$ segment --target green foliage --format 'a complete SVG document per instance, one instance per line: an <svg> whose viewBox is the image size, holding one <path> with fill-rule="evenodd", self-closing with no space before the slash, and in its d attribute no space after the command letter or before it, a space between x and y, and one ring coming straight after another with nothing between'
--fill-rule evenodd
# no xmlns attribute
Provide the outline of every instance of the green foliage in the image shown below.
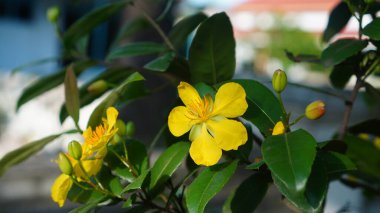
<svg viewBox="0 0 380 213"><path fill-rule="evenodd" d="M326 42L330 41L332 37L339 33L346 25L351 17L352 17L352 15L347 5L344 1L342 1L334 7L330 14L328 23L323 33L323 41Z"/></svg>
<svg viewBox="0 0 380 213"><path fill-rule="evenodd" d="M322 63L327 67L331 66L336 65L342 62L346 59L356 54L366 47L368 43L367 41L358 40L354 39L340 39L329 46L322 52L321 59Z"/></svg>

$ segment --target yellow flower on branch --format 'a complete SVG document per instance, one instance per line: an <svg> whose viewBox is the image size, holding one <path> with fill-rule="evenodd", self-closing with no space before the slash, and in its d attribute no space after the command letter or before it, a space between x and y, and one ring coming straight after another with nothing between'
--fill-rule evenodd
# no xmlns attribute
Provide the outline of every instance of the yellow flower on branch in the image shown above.
<svg viewBox="0 0 380 213"><path fill-rule="evenodd" d="M51 189L51 196L53 200L54 201L61 207L63 206L66 199L68 193L72 186L73 182L70 176L69 176L65 174L61 174L55 181Z"/></svg>
<svg viewBox="0 0 380 213"><path fill-rule="evenodd" d="M280 121L276 123L273 129L272 134L273 135L277 135L284 134L285 132L285 127L282 121Z"/></svg>
<svg viewBox="0 0 380 213"><path fill-rule="evenodd" d="M245 144L247 140L247 130L241 122L228 118L233 118L238 117L244 114L248 106L246 99L246 93L242 86L236 83L227 83L221 86L217 92L214 101L211 95L206 95L202 99L196 89L186 82L181 82L178 87L179 96L185 105L176 107L170 112L168 119L168 125L169 129L173 135L178 137L190 131L189 138L192 142L190 149L190 155L196 164L201 165L210 166L216 164L221 157L222 151L237 150L239 146Z"/></svg>

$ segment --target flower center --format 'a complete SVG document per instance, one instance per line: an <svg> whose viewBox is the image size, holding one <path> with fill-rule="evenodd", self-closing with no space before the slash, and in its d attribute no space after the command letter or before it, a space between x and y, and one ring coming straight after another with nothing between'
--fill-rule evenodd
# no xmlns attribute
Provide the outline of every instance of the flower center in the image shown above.
<svg viewBox="0 0 380 213"><path fill-rule="evenodd" d="M94 145L99 142L99 141L105 133L106 131L106 129L104 125L100 125L96 127L95 131L93 131L89 139L88 138L88 143L92 145Z"/></svg>
<svg viewBox="0 0 380 213"><path fill-rule="evenodd" d="M205 95L207 96L204 96L203 100L198 101L194 101L190 106L188 106L190 117L191 119L196 120L198 119L202 121L203 122L209 119L210 116L213 109L213 101L211 96L209 95Z"/></svg>

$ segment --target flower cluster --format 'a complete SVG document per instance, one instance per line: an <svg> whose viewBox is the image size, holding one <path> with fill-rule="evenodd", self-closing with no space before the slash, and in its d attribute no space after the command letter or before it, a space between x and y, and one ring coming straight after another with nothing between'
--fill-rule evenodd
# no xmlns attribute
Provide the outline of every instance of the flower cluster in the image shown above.
<svg viewBox="0 0 380 213"><path fill-rule="evenodd" d="M63 172L55 181L51 189L51 198L61 207L63 206L68 193L74 182L84 182L92 184L90 178L98 173L102 166L104 158L107 152L107 145L118 130L115 124L118 115L118 111L112 107L107 108L107 118L103 120L103 124L97 126L94 130L90 127L83 133L84 141L82 146L77 142L72 142L69 146L69 153L63 154L62 152L57 162Z"/></svg>
<svg viewBox="0 0 380 213"><path fill-rule="evenodd" d="M185 106L176 106L170 113L168 119L168 125L169 129L173 135L178 137L190 131L189 138L192 143L190 149L190 155L196 164L201 165L210 166L216 164L222 156L222 150L237 150L239 146L245 144L247 140L247 131L243 124L236 120L228 119L242 116L248 108L246 100L246 93L242 86L236 83L227 83L221 86L217 92L214 101L211 95L207 95L201 98L197 90L187 83L181 82L178 87L179 96Z"/></svg>

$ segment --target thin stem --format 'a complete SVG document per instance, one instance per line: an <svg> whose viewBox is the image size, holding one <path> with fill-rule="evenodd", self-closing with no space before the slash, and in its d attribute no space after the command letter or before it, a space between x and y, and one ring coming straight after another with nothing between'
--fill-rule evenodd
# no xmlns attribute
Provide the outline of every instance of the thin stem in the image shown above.
<svg viewBox="0 0 380 213"><path fill-rule="evenodd" d="M339 134L338 138L341 140L343 139L345 134L347 130L348 125L354 103L357 97L359 91L363 84L362 80L359 78L357 78L357 80L352 92L349 100L345 102L346 106L345 109L341 126L339 130Z"/></svg>
<svg viewBox="0 0 380 213"><path fill-rule="evenodd" d="M295 120L291 123L288 125L290 126L294 125L299 122L299 121L305 117L305 114L304 114L300 116Z"/></svg>
<svg viewBox="0 0 380 213"><path fill-rule="evenodd" d="M75 122L74 120L75 126L79 133L80 131L81 135L83 132L78 123L79 122Z"/></svg>
<svg viewBox="0 0 380 213"><path fill-rule="evenodd" d="M311 87L305 85L294 83L290 83L288 82L289 85L295 86L307 89L320 93L328 95L334 97L338 98L342 100L346 101L346 97L342 95L331 92L317 88Z"/></svg>
<svg viewBox="0 0 380 213"><path fill-rule="evenodd" d="M365 80L369 75L373 73L373 70L374 72L376 67L380 61L380 58L377 58L368 69L365 75L362 79Z"/></svg>
<svg viewBox="0 0 380 213"><path fill-rule="evenodd" d="M120 155L111 149L109 150L114 154L115 154L116 157L127 167L134 177L138 177L138 173L137 172L127 159L123 159Z"/></svg>
<svg viewBox="0 0 380 213"><path fill-rule="evenodd" d="M286 117L287 113L285 109L281 95L281 93L277 93L278 98L280 102L281 107L283 114L284 117L285 115Z"/></svg>

